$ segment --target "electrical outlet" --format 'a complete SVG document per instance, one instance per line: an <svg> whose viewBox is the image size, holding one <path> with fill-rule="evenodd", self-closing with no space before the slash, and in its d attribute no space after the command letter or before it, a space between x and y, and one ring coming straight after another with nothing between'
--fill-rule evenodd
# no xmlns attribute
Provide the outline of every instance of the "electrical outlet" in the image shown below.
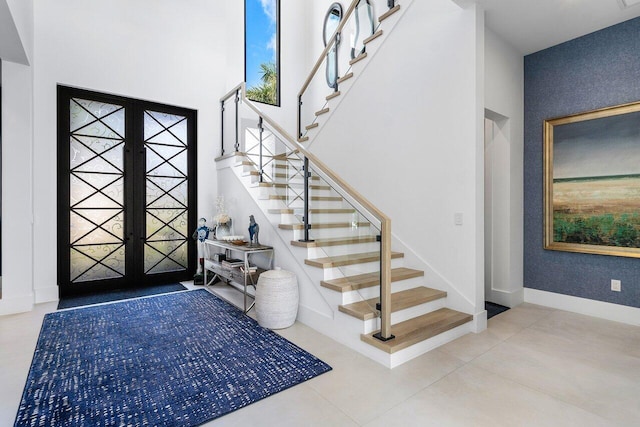
<svg viewBox="0 0 640 427"><path fill-rule="evenodd" d="M612 279L611 282L611 290L613 291L620 292L621 290L621 281Z"/></svg>
<svg viewBox="0 0 640 427"><path fill-rule="evenodd" d="M463 225L463 214L461 213L455 213L454 216L454 221L455 225L459 226Z"/></svg>

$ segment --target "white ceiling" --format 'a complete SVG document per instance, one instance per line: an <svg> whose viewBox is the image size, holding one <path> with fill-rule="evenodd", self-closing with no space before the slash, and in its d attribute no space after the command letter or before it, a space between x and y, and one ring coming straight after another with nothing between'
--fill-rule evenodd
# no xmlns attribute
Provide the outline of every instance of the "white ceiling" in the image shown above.
<svg viewBox="0 0 640 427"><path fill-rule="evenodd" d="M516 47L525 55L535 52L633 18L640 16L640 2L623 10L619 7L621 0L474 0L486 10L485 19L486 26ZM633 3L637 0L627 0L627 3Z"/></svg>

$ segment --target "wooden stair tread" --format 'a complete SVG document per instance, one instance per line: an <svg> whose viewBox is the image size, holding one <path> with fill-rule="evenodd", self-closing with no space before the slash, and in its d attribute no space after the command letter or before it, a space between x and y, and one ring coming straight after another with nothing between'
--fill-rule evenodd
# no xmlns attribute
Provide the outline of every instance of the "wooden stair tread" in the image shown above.
<svg viewBox="0 0 640 427"><path fill-rule="evenodd" d="M376 241L376 236L362 236L358 237L343 237L322 239L318 239L311 242L291 241L291 245L299 247L311 248L316 247L321 247L342 245L351 244L370 243Z"/></svg>
<svg viewBox="0 0 640 427"><path fill-rule="evenodd" d="M291 169L300 170L299 168L291 166L292 165L286 164L276 164L273 166L277 169Z"/></svg>
<svg viewBox="0 0 640 427"><path fill-rule="evenodd" d="M281 153L270 156L275 160L290 160L290 157L294 155L299 153L299 152L298 148L289 152Z"/></svg>
<svg viewBox="0 0 640 427"><path fill-rule="evenodd" d="M398 4L397 4L379 17L378 21L381 22L383 21L395 13L400 9L400 5Z"/></svg>
<svg viewBox="0 0 640 427"><path fill-rule="evenodd" d="M342 197L338 196L311 196L311 200L316 201L336 201L338 202L343 200ZM287 200L289 196L283 195L270 195L269 198L271 200Z"/></svg>
<svg viewBox="0 0 640 427"><path fill-rule="evenodd" d="M351 213L355 213L356 211L355 209L351 208L341 208L333 209L328 208L324 209L310 209L309 212L313 214L319 214L326 213L330 214Z"/></svg>
<svg viewBox="0 0 640 427"><path fill-rule="evenodd" d="M349 64L352 65L366 58L367 57L367 53L365 52L363 52L355 58L349 61Z"/></svg>
<svg viewBox="0 0 640 427"><path fill-rule="evenodd" d="M448 293L438 290L422 286L391 294L391 312L395 312L446 297ZM361 320L368 320L379 316L379 311L375 309L376 305L380 300L379 297L367 300L361 301L355 303L339 306L339 310L344 313L348 314Z"/></svg>
<svg viewBox="0 0 640 427"><path fill-rule="evenodd" d="M319 123L317 122L311 124L306 126L305 128L306 130L310 130L319 126Z"/></svg>
<svg viewBox="0 0 640 427"><path fill-rule="evenodd" d="M332 209L328 208L326 209L311 209L308 211L312 214L331 214L350 213L354 213L356 209ZM269 209L268 212L275 214L293 214L296 209L288 208L282 209Z"/></svg>
<svg viewBox="0 0 640 427"><path fill-rule="evenodd" d="M361 340L391 354L397 352L417 343L428 339L471 321L474 316L446 308L440 309L411 319L392 326L391 331L395 338L389 341L383 342L373 337L374 334L380 332L379 330L366 334L361 335Z"/></svg>
<svg viewBox="0 0 640 427"><path fill-rule="evenodd" d="M315 113L315 116L319 116L327 113L331 110L329 108L325 108L320 110Z"/></svg>
<svg viewBox="0 0 640 427"><path fill-rule="evenodd" d="M346 222L342 223L326 223L312 224L312 229L340 228L350 228L354 225L350 222ZM296 224L279 224L278 227L285 230L304 230L304 225L300 223ZM361 222L357 223L357 227L363 227L371 225L367 222Z"/></svg>
<svg viewBox="0 0 640 427"><path fill-rule="evenodd" d="M371 252L351 254L313 259L305 259L305 264L316 267L323 268L331 268L378 261L380 258L380 253L376 251L377 252ZM392 252L390 257L393 259L404 257L404 253Z"/></svg>
<svg viewBox="0 0 640 427"><path fill-rule="evenodd" d="M379 30L370 36L363 40L363 44L367 44L381 36L383 34L383 30L381 29Z"/></svg>
<svg viewBox="0 0 640 427"><path fill-rule="evenodd" d="M274 182L276 183L271 183L270 185L277 188L286 188L299 185L304 185L303 181L298 183L294 182L282 183ZM319 190L329 190L332 188L331 187L327 185L311 184L309 186L310 189Z"/></svg>
<svg viewBox="0 0 640 427"><path fill-rule="evenodd" d="M339 84L353 77L354 76L353 72L350 72L344 75L344 76L337 79L337 83Z"/></svg>
<svg viewBox="0 0 640 427"><path fill-rule="evenodd" d="M301 173L296 175L291 176L291 175L283 173L275 173L274 177L277 178L283 178L287 179L296 178L303 180L303 177ZM313 175L312 176L308 178L313 181L319 181L321 178L319 176Z"/></svg>
<svg viewBox="0 0 640 427"><path fill-rule="evenodd" d="M309 137L307 136L303 136L305 137L300 137L298 138L298 142L305 142L309 140Z"/></svg>
<svg viewBox="0 0 640 427"><path fill-rule="evenodd" d="M379 286L380 282L379 272L374 272L372 273L368 273L338 278L333 280L321 281L321 285L326 288L334 290L343 293L375 286ZM393 268L391 271L391 282L394 282L424 276L424 271L423 271L403 267L399 268Z"/></svg>
<svg viewBox="0 0 640 427"><path fill-rule="evenodd" d="M341 95L341 93L340 91L336 91L331 94L325 97L327 98L324 98L328 101Z"/></svg>

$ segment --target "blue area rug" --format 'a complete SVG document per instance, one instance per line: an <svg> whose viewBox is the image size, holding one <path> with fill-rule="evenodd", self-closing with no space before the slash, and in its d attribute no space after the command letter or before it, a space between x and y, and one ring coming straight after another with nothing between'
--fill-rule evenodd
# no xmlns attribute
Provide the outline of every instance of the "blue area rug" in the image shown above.
<svg viewBox="0 0 640 427"><path fill-rule="evenodd" d="M150 286L141 288L134 288L122 290L100 292L88 295L84 295L61 298L57 308L58 310L115 301L160 294L186 290L187 288L178 283L176 284L170 284Z"/></svg>
<svg viewBox="0 0 640 427"><path fill-rule="evenodd" d="M233 411L331 370L330 366L270 330L263 328L241 311L204 290L194 290L52 313L45 316L14 426L195 426Z"/></svg>

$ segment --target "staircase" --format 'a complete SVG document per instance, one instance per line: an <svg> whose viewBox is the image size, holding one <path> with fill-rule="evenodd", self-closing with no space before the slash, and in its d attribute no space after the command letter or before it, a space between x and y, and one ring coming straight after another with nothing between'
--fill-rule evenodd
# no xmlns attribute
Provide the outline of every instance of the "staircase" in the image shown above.
<svg viewBox="0 0 640 427"><path fill-rule="evenodd" d="M282 238L290 244L293 256L299 256L310 279L320 287L326 300L336 312L334 322L370 348L364 351L356 346L358 350L390 368L469 332L473 316L447 308L447 292L427 287L424 282L424 272L404 265L404 253L392 251L392 267L391 322L394 339L383 342L372 336L379 331L379 312L375 306L379 302L380 282L379 264L380 256L380 245L376 237L379 232L319 176L311 175L311 221L314 241L301 241L304 236L304 226L301 220L302 202L297 196L303 184L300 172L302 160L294 154L274 160L270 174L275 178L272 183L259 182L259 173L247 153L236 153L233 168L246 187L258 190L255 201L268 216ZM353 347L353 343L344 343Z"/></svg>
<svg viewBox="0 0 640 427"><path fill-rule="evenodd" d="M297 143L283 130L243 97L242 102L259 115L260 132L244 132L243 138L256 138L259 133L259 141L242 141L243 153L237 149L233 156L218 160L228 164L247 189L283 241L288 243L290 252L307 276L298 281L307 282L321 295L334 313L319 329L346 345L391 368L465 334L471 331L473 316L447 307L447 292L425 286L424 272L405 265L403 252L390 251L390 299L386 313L380 312L382 266L381 255L384 251L378 237L384 234L355 201L345 199L345 194L352 190L337 187L333 176L327 177L326 170L316 164L311 165L305 190L304 158L313 156L299 145L315 137L349 87L345 90L336 91L325 97L323 106L314 112L310 123L303 126L304 115L299 113ZM367 63L372 44L381 42L387 28L380 28L364 41L367 50L354 59L338 82L354 81ZM385 321L390 321L393 339L381 340L373 336L379 333L388 339L381 329ZM400 10L400 5L396 5L378 19L382 23ZM245 90L242 85L235 89L236 97ZM262 140L266 129L270 143ZM264 120L271 129L262 128Z"/></svg>

